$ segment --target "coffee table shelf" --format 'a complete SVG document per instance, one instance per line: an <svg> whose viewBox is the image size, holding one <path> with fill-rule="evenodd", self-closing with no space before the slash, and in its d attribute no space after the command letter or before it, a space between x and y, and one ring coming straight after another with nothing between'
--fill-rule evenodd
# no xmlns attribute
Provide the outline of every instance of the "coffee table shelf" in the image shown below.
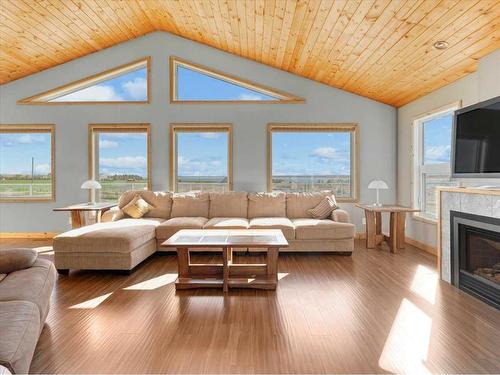
<svg viewBox="0 0 500 375"><path fill-rule="evenodd" d="M222 287L225 292L230 288L247 288L276 290L278 278L278 260L279 248L287 247L288 243L281 230L273 229L263 229L261 230L181 230L166 241L162 243L161 247L173 247L177 249L179 271L178 278L175 283L177 289L206 288L218 288ZM237 263L233 262L233 251L237 248L265 248L267 252L267 263L257 263L251 264ZM190 250L199 250L204 248L221 249L223 257L223 263L215 264L197 264L191 263L189 254Z"/></svg>

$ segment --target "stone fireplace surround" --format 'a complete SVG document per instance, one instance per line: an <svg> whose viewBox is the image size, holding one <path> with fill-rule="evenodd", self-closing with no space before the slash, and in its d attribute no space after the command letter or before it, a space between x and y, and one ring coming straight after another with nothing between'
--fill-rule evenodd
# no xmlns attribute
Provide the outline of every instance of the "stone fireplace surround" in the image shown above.
<svg viewBox="0 0 500 375"><path fill-rule="evenodd" d="M500 190L493 190L474 188L457 188L443 187L438 190L439 213L438 226L438 265L440 272L441 279L451 284L451 256L450 225L450 211L455 211L495 218L500 218Z"/></svg>

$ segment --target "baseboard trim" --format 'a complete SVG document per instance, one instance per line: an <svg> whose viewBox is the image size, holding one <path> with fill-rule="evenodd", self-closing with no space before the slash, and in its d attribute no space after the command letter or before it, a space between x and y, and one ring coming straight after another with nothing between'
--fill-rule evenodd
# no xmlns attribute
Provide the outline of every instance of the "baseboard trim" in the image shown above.
<svg viewBox="0 0 500 375"><path fill-rule="evenodd" d="M0 239L51 239L57 235L59 233L51 232L0 232Z"/></svg>
<svg viewBox="0 0 500 375"><path fill-rule="evenodd" d="M423 243L408 237L406 237L405 242L408 244L413 246L417 248L433 255L437 255L437 249L434 247Z"/></svg>

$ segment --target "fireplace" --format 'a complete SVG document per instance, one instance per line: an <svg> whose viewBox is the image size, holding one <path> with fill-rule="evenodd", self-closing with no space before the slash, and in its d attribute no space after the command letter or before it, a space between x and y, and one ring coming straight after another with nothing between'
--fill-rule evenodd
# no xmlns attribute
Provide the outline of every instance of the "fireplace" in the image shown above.
<svg viewBox="0 0 500 375"><path fill-rule="evenodd" d="M451 280L454 285L500 310L500 219L454 211L450 211L451 266Z"/></svg>

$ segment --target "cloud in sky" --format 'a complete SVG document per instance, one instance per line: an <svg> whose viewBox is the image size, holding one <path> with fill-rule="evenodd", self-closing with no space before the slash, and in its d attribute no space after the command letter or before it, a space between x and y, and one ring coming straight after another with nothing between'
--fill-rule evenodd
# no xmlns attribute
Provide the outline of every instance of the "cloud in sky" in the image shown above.
<svg viewBox="0 0 500 375"><path fill-rule="evenodd" d="M438 146L431 146L426 148L425 151L425 161L428 162L449 162L450 156L451 146L449 145L442 145Z"/></svg>
<svg viewBox="0 0 500 375"><path fill-rule="evenodd" d="M71 93L58 98L53 99L52 101L122 101L123 97L116 93L114 87L105 85L95 85Z"/></svg>
<svg viewBox="0 0 500 375"><path fill-rule="evenodd" d="M200 175L207 176L225 176L227 173L223 161L219 159L214 158L205 160L198 159L196 158L190 159L180 155L179 154L178 159L179 175L186 176L196 176Z"/></svg>
<svg viewBox="0 0 500 375"><path fill-rule="evenodd" d="M311 156L313 156L325 159L334 159L338 157L337 153L335 149L331 147L318 147L311 152Z"/></svg>
<svg viewBox="0 0 500 375"><path fill-rule="evenodd" d="M147 80L141 77L137 77L132 80L125 82L122 86L123 90L131 97L136 100L146 100L147 96Z"/></svg>
<svg viewBox="0 0 500 375"><path fill-rule="evenodd" d="M103 139L99 141L99 148L102 149L110 149L117 148L119 145L119 143L115 141L105 140L107 139Z"/></svg>
<svg viewBox="0 0 500 375"><path fill-rule="evenodd" d="M145 157L141 156L122 156L124 157L108 158L100 158L99 161L100 166L110 168L117 168L130 169L145 168L147 165L147 161Z"/></svg>
<svg viewBox="0 0 500 375"><path fill-rule="evenodd" d="M220 133L214 132L203 132L199 134L201 138L208 139L216 139L220 138Z"/></svg>
<svg viewBox="0 0 500 375"><path fill-rule="evenodd" d="M264 99L261 95L257 94L247 93L242 93L238 95L238 100L255 101L257 101L264 100Z"/></svg>
<svg viewBox="0 0 500 375"><path fill-rule="evenodd" d="M14 142L20 144L26 144L43 143L47 141L47 137L42 136L44 135L28 134L24 134L19 136L14 139Z"/></svg>
<svg viewBox="0 0 500 375"><path fill-rule="evenodd" d="M42 163L44 164L35 165L35 171L34 169L35 174L40 175L45 175L50 173L51 168L50 164L46 163Z"/></svg>

